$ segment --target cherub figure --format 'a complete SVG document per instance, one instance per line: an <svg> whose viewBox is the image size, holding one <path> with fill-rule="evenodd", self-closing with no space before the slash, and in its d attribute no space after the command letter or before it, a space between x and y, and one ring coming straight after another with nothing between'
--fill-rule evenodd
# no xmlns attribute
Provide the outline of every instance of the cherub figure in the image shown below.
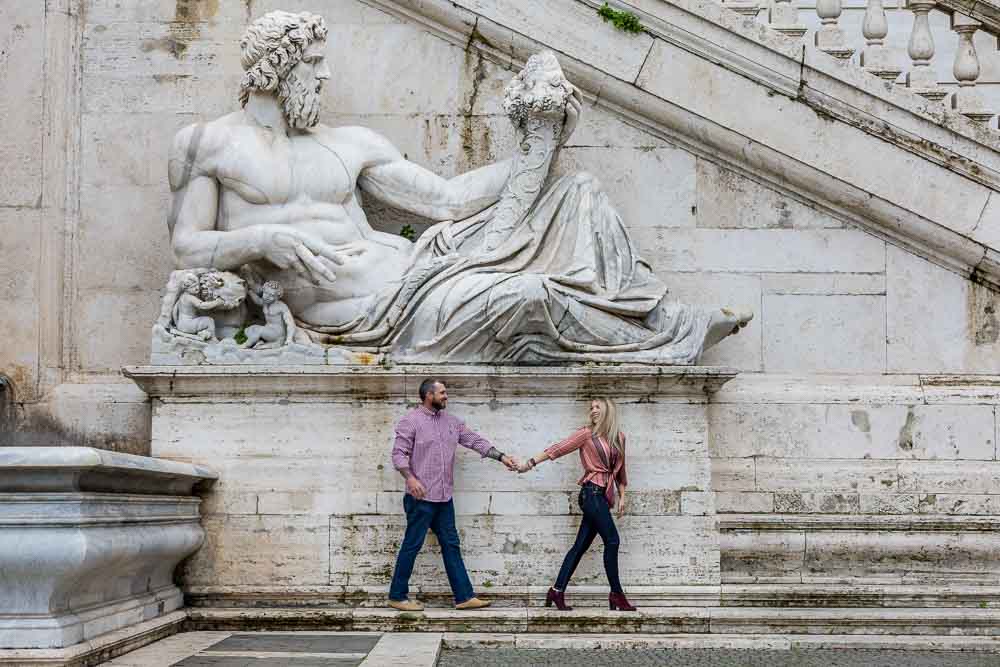
<svg viewBox="0 0 1000 667"><path fill-rule="evenodd" d="M252 325L245 330L246 340L240 347L244 348L267 349L282 347L292 343L296 328L293 317L288 307L281 299L284 293L283 287L279 283L272 281L266 281L260 288L260 297L257 293L258 287L256 283L250 285L248 295L254 303L261 307L265 320L265 325Z"/></svg>
<svg viewBox="0 0 1000 667"><path fill-rule="evenodd" d="M173 317L174 325L177 331L199 338L206 341L215 339L215 323L212 317L205 315L200 315L198 311L208 311L223 305L222 299L215 299L211 301L203 301L200 297L200 284L199 277L193 273L188 273L181 282L181 293L173 307Z"/></svg>

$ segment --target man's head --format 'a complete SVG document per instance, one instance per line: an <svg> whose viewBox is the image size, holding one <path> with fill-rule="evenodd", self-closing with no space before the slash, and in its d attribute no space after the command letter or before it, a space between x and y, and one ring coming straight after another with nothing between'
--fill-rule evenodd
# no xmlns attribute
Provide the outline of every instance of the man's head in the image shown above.
<svg viewBox="0 0 1000 667"><path fill-rule="evenodd" d="M272 281L267 281L262 286L261 299L266 304L274 303L280 300L284 292L283 288L279 283Z"/></svg>
<svg viewBox="0 0 1000 667"><path fill-rule="evenodd" d="M424 379L419 388L419 393L422 404L429 409L438 410L442 410L446 408L448 399L447 390L443 382L433 378Z"/></svg>
<svg viewBox="0 0 1000 667"><path fill-rule="evenodd" d="M249 26L240 42L241 62L245 72L241 85L240 102L245 106L252 92L271 92L277 95L289 126L300 129L316 126L318 122L322 84L331 75L324 58L327 30L323 18L315 14L273 11L256 20Z"/></svg>

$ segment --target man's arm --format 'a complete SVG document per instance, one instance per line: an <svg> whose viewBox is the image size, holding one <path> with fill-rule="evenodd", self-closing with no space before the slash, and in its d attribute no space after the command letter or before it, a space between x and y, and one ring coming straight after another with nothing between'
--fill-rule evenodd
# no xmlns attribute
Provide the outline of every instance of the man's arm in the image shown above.
<svg viewBox="0 0 1000 667"><path fill-rule="evenodd" d="M459 433L458 441L460 445L478 452L484 458L489 457L501 462L512 470L516 470L518 466L518 462L513 458L501 452L495 447L485 438L479 434L469 429L464 423L460 421L458 429Z"/></svg>
<svg viewBox="0 0 1000 667"><path fill-rule="evenodd" d="M462 219L480 211L497 201L510 175L511 161L506 160L479 168L450 179L445 179L422 167L409 161L385 138L369 130L358 128L357 132L364 144L369 158L359 176L358 183L363 191L390 205L437 221Z"/></svg>
<svg viewBox="0 0 1000 667"><path fill-rule="evenodd" d="M426 489L413 472L411 466L411 459L415 441L416 427L405 418L397 425L392 457L393 465L405 479L407 493L420 501L426 494Z"/></svg>

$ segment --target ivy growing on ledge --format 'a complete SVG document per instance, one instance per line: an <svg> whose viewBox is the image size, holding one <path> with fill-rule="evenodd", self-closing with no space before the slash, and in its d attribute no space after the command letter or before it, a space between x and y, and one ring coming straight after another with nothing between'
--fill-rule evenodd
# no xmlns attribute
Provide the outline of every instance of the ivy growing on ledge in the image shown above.
<svg viewBox="0 0 1000 667"><path fill-rule="evenodd" d="M642 32L644 28L638 16L630 12L626 11L615 10L606 3L596 11L605 22L611 22L618 29L626 32L635 33Z"/></svg>

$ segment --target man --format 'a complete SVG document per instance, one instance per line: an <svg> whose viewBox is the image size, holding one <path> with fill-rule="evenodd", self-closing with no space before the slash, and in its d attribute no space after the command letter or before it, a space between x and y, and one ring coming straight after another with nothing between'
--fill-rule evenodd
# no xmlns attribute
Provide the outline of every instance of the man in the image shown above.
<svg viewBox="0 0 1000 667"><path fill-rule="evenodd" d="M408 584L416 557L422 547L428 528L434 532L440 544L446 571L457 609L475 609L488 606L489 602L478 599L475 595L461 555L453 502L453 471L456 448L460 445L475 450L484 458L488 457L501 462L511 471L517 471L519 464L515 459L500 452L483 437L467 428L460 419L444 412L448 400L447 389L443 383L434 379L426 379L420 384L419 393L422 405L408 413L397 425L392 457L393 465L406 480L406 493L403 500L408 526L397 558L389 595L389 606L402 611L420 611L424 606L408 599Z"/></svg>

